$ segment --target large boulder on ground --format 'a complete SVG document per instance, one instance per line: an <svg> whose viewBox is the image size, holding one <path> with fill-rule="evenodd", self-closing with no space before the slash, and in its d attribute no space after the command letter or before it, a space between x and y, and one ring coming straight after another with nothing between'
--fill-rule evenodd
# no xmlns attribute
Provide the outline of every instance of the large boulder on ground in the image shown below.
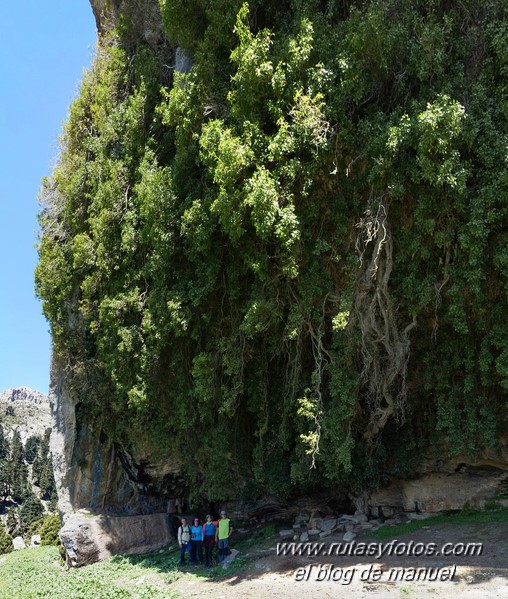
<svg viewBox="0 0 508 599"><path fill-rule="evenodd" d="M77 567L90 564L120 553L135 554L146 553L156 551L170 543L172 539L170 523L166 514L160 513L147 515L129 516L115 516L95 515L83 510L69 517L59 533L60 540L65 547L68 565Z"/></svg>
<svg viewBox="0 0 508 599"><path fill-rule="evenodd" d="M14 550L24 549L26 546L25 542L21 536L18 536L13 539L13 546Z"/></svg>

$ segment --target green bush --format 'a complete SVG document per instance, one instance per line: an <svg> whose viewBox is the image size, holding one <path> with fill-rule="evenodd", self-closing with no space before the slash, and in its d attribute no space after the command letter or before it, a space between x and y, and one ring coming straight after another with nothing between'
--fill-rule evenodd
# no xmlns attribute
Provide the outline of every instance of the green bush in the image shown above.
<svg viewBox="0 0 508 599"><path fill-rule="evenodd" d="M0 554L4 554L13 551L13 545L12 538L7 532L3 524L0 523Z"/></svg>
<svg viewBox="0 0 508 599"><path fill-rule="evenodd" d="M41 545L59 545L60 541L58 535L58 533L62 525L60 519L58 515L51 515L44 519L40 530L41 540Z"/></svg>
<svg viewBox="0 0 508 599"><path fill-rule="evenodd" d="M28 528L25 537L30 541L32 535L36 535L40 534L41 530L41 528L44 522L44 518L39 518L31 523Z"/></svg>

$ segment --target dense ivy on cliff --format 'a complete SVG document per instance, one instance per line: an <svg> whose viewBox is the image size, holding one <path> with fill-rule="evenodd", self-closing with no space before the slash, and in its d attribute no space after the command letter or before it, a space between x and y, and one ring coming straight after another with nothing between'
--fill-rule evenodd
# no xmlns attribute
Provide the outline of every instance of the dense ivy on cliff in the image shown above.
<svg viewBox="0 0 508 599"><path fill-rule="evenodd" d="M170 40L184 48L194 62L189 74L175 72L168 86L166 60L141 44L122 43L122 30L103 41L65 126L59 163L43 185L37 290L52 328L55 352L63 357L83 403L103 429L123 446L147 442L158 455L179 456L191 486L212 499L271 490L285 495L310 485L346 485L354 491L411 468L424 448L444 438L450 451L474 451L494 444L505 420L508 384L507 271L508 15L503 1L317 1L161 0L161 10Z"/></svg>

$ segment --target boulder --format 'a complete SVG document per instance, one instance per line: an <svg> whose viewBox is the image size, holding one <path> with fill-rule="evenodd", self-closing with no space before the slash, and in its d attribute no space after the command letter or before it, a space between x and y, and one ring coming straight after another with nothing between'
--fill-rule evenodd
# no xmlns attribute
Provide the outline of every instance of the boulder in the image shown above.
<svg viewBox="0 0 508 599"><path fill-rule="evenodd" d="M356 539L356 535L354 532L350 531L349 531L345 533L343 537L343 541L347 542L351 542L355 537Z"/></svg>
<svg viewBox="0 0 508 599"><path fill-rule="evenodd" d="M31 546L33 547L37 547L41 545L41 536L39 535L32 535L31 538Z"/></svg>
<svg viewBox="0 0 508 599"><path fill-rule="evenodd" d="M17 550L24 549L26 546L25 542L21 536L18 536L13 539L13 546L14 550Z"/></svg>
<svg viewBox="0 0 508 599"><path fill-rule="evenodd" d="M339 521L344 522L351 522L356 523L358 522L355 516L350 515L346 514L342 514L339 518Z"/></svg>
<svg viewBox="0 0 508 599"><path fill-rule="evenodd" d="M68 518L58 535L66 551L67 564L76 567L90 564L120 553L135 554L154 552L168 545L172 539L168 517L163 513L135 516L113 516L95 515L83 510Z"/></svg>
<svg viewBox="0 0 508 599"><path fill-rule="evenodd" d="M424 520L431 517L436 515L437 514L422 513L418 513L410 512L406 514L406 515L409 520Z"/></svg>
<svg viewBox="0 0 508 599"><path fill-rule="evenodd" d="M222 565L223 569L227 569L230 565L233 560L238 556L239 552L239 551L235 549L231 549L229 555L227 556L226 557L222 563Z"/></svg>
<svg viewBox="0 0 508 599"><path fill-rule="evenodd" d="M293 535L294 534L294 530L292 528L291 530L287 529L284 529L279 531L279 536L284 537L289 537Z"/></svg>
<svg viewBox="0 0 508 599"><path fill-rule="evenodd" d="M304 542L308 541L309 537L309 536L308 532L303 532L300 536L299 540L301 541L299 542Z"/></svg>
<svg viewBox="0 0 508 599"><path fill-rule="evenodd" d="M323 531L330 532L335 528L336 528L337 523L337 519L336 518L333 518L329 519L322 519L319 526L317 527L319 528Z"/></svg>

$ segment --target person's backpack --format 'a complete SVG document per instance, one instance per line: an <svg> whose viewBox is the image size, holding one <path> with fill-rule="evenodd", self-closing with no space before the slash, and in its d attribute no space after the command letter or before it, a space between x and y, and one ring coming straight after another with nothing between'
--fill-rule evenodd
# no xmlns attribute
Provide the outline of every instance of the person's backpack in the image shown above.
<svg viewBox="0 0 508 599"><path fill-rule="evenodd" d="M185 531L182 525L179 528L179 532L181 529L181 535L182 543L189 543L191 538L191 532L190 527L188 524L186 527L187 531ZM188 536L188 540L184 540L184 535Z"/></svg>

